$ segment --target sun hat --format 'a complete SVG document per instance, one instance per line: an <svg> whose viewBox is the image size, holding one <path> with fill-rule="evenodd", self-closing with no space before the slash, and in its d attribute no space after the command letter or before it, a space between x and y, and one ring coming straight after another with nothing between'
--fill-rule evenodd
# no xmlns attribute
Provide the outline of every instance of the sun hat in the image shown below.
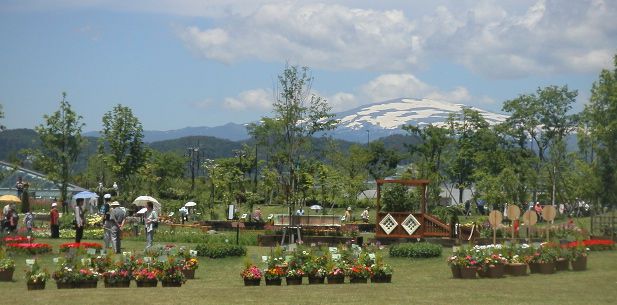
<svg viewBox="0 0 617 305"><path fill-rule="evenodd" d="M51 205L51 207L56 207L57 205L56 201L55 203L54 201Z"/></svg>
<svg viewBox="0 0 617 305"><path fill-rule="evenodd" d="M110 199L111 198L111 194L105 194L104 197L106 199Z"/></svg>
<svg viewBox="0 0 617 305"><path fill-rule="evenodd" d="M111 203L110 202L110 206L120 206L120 203L117 201L115 201Z"/></svg>
<svg viewBox="0 0 617 305"><path fill-rule="evenodd" d="M353 209L350 207L348 207L347 210L350 211Z"/></svg>

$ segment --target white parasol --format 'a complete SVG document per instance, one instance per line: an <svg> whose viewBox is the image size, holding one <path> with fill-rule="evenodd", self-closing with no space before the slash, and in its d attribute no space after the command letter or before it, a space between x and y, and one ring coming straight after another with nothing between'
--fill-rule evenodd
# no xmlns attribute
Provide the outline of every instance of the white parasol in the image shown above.
<svg viewBox="0 0 617 305"><path fill-rule="evenodd" d="M188 202L184 205L187 207L193 207L197 205L197 203L190 201L192 202Z"/></svg>
<svg viewBox="0 0 617 305"><path fill-rule="evenodd" d="M161 204L154 198L150 196L139 196L133 201L133 205L134 204L137 206L145 207L147 203L148 202L152 202L153 204L154 209L159 212L161 211Z"/></svg>

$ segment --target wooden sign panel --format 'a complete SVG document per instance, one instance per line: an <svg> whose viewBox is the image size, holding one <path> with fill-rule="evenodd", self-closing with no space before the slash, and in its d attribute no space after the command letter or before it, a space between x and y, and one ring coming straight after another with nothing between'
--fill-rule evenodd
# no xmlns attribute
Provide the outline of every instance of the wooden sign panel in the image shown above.
<svg viewBox="0 0 617 305"><path fill-rule="evenodd" d="M531 226L536 224L537 222L537 215L535 211L529 210L525 212L523 216L523 221L526 225Z"/></svg>
<svg viewBox="0 0 617 305"><path fill-rule="evenodd" d="M543 219L547 221L553 221L556 215L556 211L555 207L551 205L548 205L543 208L542 215Z"/></svg>
<svg viewBox="0 0 617 305"><path fill-rule="evenodd" d="M513 205L509 205L507 209L507 218L511 220L515 220L519 218L521 213L520 209L517 205L511 204Z"/></svg>
<svg viewBox="0 0 617 305"><path fill-rule="evenodd" d="M493 228L495 228L500 224L502 223L503 217L501 212L496 210L494 210L490 212L489 217L489 222Z"/></svg>

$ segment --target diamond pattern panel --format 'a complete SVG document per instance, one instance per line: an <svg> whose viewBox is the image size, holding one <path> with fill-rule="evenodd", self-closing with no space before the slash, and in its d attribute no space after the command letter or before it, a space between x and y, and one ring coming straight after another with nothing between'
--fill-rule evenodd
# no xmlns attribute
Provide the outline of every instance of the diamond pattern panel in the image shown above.
<svg viewBox="0 0 617 305"><path fill-rule="evenodd" d="M409 214L407 218L403 221L401 225L406 231L409 235L412 235L421 225L418 221L413 215L414 214Z"/></svg>
<svg viewBox="0 0 617 305"><path fill-rule="evenodd" d="M398 227L398 223L391 214L387 214L380 222L379 224L381 228L385 231L385 233L389 235L392 232L397 225Z"/></svg>

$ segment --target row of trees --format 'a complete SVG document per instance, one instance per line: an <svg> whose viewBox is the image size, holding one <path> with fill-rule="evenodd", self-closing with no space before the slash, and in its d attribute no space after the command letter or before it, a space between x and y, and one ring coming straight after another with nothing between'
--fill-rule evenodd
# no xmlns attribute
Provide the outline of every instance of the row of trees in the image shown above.
<svg viewBox="0 0 617 305"><path fill-rule="evenodd" d="M409 155L400 155L379 141L342 149L333 141L318 152L311 147L316 135L327 135L337 124L326 101L312 93L311 87L313 79L308 68L288 66L279 77L273 104L273 115L247 127L254 140L236 152L235 157L206 161L203 165L207 174L193 189L184 177L186 158L175 154L152 151L143 144L143 126L128 107L117 105L102 117L102 130L97 153L90 158L88 169L76 176L70 170L83 146L81 117L74 112L63 93L59 110L45 117L45 122L36 128L43 143L42 148L31 152L35 157L35 166L44 171L61 186L65 199L67 183L72 180L92 185L102 182L108 186L115 180L120 186L120 195L127 200L143 193L174 199L191 199L209 203L212 211L216 202L247 204L251 206L257 202L295 204L304 204L310 201L347 205L356 204L356 194L366 188L366 178L378 179L392 175L402 159L411 161L402 175L406 177L430 179L429 202L437 201L442 188L447 187L461 203L464 190L473 190L475 197L484 199L491 203L542 201L546 203L572 203L583 200L605 206L616 204L617 193L617 55L614 70L602 70L598 81L594 83L590 100L582 113L572 114L571 110L578 93L565 86L549 86L504 102L502 110L511 115L502 125L490 126L480 113L468 107L451 115L445 126L404 127L408 134L418 138L418 144L408 146ZM574 152L566 146L575 135L580 148Z"/></svg>

